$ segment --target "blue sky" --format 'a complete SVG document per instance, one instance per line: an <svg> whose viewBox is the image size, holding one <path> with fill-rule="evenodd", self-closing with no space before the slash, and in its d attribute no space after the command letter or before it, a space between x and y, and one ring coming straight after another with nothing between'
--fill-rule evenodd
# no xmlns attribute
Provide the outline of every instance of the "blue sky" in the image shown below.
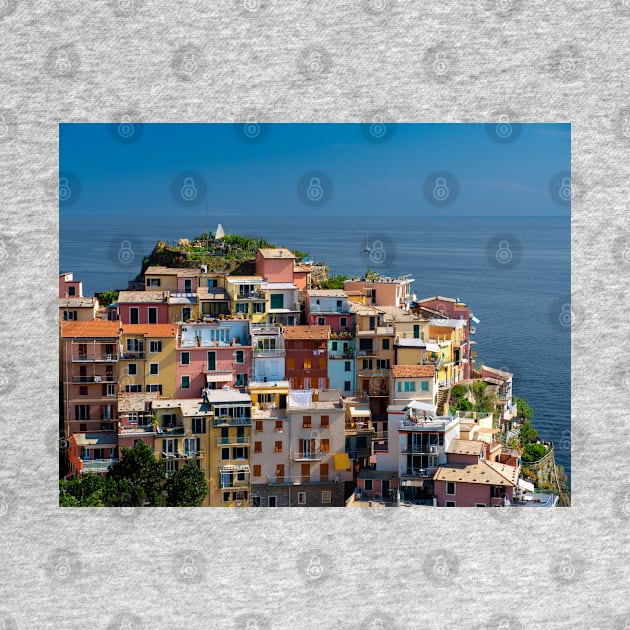
<svg viewBox="0 0 630 630"><path fill-rule="evenodd" d="M62 218L82 214L120 214L153 217L177 212L202 215L206 204L217 213L244 216L263 213L277 215L298 211L316 215L378 216L383 215L513 216L526 215L568 216L571 208L557 202L549 188L564 180L570 171L570 124L525 124L498 130L485 124L397 124L387 128L385 142L377 142L383 129L357 124L273 124L249 128L253 143L242 126L227 124L143 124L132 129L106 124L60 124L60 172L80 194L60 209ZM305 204L303 176L324 173L325 194L320 205ZM436 176L446 173L451 194L447 206L436 204L430 193ZM184 203L176 196L185 175L192 173L198 179L195 199Z"/></svg>

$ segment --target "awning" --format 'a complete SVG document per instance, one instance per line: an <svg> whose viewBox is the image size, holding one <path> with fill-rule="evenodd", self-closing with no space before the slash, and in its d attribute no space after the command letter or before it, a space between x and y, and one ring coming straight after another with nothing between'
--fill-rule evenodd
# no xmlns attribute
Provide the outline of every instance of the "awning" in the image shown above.
<svg viewBox="0 0 630 630"><path fill-rule="evenodd" d="M423 487L424 483L424 481L420 480L402 480L402 486L421 487Z"/></svg>
<svg viewBox="0 0 630 630"><path fill-rule="evenodd" d="M480 320L473 315L471 313L471 319L475 324L479 324L480 322Z"/></svg>
<svg viewBox="0 0 630 630"><path fill-rule="evenodd" d="M350 413L351 417L370 417L372 412L368 409L360 409L355 407L351 407L350 409Z"/></svg>
<svg viewBox="0 0 630 630"><path fill-rule="evenodd" d="M407 408L423 411L426 411L430 413L435 413L437 406L426 403L421 402L416 400L412 400L407 406Z"/></svg>
<svg viewBox="0 0 630 630"><path fill-rule="evenodd" d="M440 352L441 350L440 346L438 344L432 343L427 343L426 342L425 347L427 351L436 352Z"/></svg>
<svg viewBox="0 0 630 630"><path fill-rule="evenodd" d="M349 456L347 453L336 453L334 455L335 469L338 471L343 471L350 470L351 466Z"/></svg>
<svg viewBox="0 0 630 630"><path fill-rule="evenodd" d="M213 373L207 372L206 375L206 383L217 382L223 382L232 380L232 372L224 371L222 372L211 372Z"/></svg>

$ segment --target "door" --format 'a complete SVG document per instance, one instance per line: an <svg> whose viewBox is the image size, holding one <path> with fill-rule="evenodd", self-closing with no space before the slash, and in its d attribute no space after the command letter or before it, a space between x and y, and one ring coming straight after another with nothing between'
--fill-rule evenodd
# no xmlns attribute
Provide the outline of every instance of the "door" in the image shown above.
<svg viewBox="0 0 630 630"><path fill-rule="evenodd" d="M191 317L191 307L183 307L182 310L182 321L186 322L187 321L192 318Z"/></svg>
<svg viewBox="0 0 630 630"><path fill-rule="evenodd" d="M390 481L388 480L383 480L382 483L382 497L385 498L389 498L390 494Z"/></svg>
<svg viewBox="0 0 630 630"><path fill-rule="evenodd" d="M320 464L320 480L321 482L325 482L329 481L329 465L327 464Z"/></svg>
<svg viewBox="0 0 630 630"><path fill-rule="evenodd" d="M139 322L139 309L137 308L131 308L129 309L130 319L130 323L133 324L138 324Z"/></svg>

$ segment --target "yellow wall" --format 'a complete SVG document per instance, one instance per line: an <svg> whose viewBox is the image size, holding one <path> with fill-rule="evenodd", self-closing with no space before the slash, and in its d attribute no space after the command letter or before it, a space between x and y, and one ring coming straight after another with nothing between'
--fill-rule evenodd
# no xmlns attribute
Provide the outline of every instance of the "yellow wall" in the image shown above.
<svg viewBox="0 0 630 630"><path fill-rule="evenodd" d="M193 304L168 304L168 321L173 323L182 321L182 309L187 306L191 308L191 318L196 320L199 316L199 307L197 303Z"/></svg>

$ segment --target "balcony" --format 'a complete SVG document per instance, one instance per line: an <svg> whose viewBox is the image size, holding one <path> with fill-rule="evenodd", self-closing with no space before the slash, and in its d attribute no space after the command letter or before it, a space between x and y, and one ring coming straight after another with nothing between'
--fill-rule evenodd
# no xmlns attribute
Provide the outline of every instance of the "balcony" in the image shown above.
<svg viewBox="0 0 630 630"><path fill-rule="evenodd" d="M112 375L95 375L91 376L73 376L71 381L75 384L92 383L112 383L117 382Z"/></svg>
<svg viewBox="0 0 630 630"><path fill-rule="evenodd" d="M266 301L265 292L255 291L251 291L253 292L240 293L235 296L235 301Z"/></svg>
<svg viewBox="0 0 630 630"><path fill-rule="evenodd" d="M354 354L353 351L348 351L344 352L329 352L329 359L342 359L349 360L354 358Z"/></svg>
<svg viewBox="0 0 630 630"><path fill-rule="evenodd" d="M376 357L376 351L372 349L368 349L370 350L360 350L357 352L357 356L360 357Z"/></svg>
<svg viewBox="0 0 630 630"><path fill-rule="evenodd" d="M118 354L114 353L108 354L93 353L91 354L76 354L71 357L72 362L114 362L118 361Z"/></svg>
<svg viewBox="0 0 630 630"><path fill-rule="evenodd" d="M416 444L402 444L401 447L401 453L428 454L437 454L440 449L440 445Z"/></svg>
<svg viewBox="0 0 630 630"><path fill-rule="evenodd" d="M250 436L236 436L234 437L222 437L216 439L217 446L228 446L249 445L251 444L251 440Z"/></svg>
<svg viewBox="0 0 630 630"><path fill-rule="evenodd" d="M141 351L127 351L122 353L121 358L121 359L138 360L143 360L147 357L144 351L140 352Z"/></svg>
<svg viewBox="0 0 630 630"><path fill-rule="evenodd" d="M116 464L119 461L116 457L111 459L104 459L86 460L82 460L83 465L82 472L106 473L112 465Z"/></svg>
<svg viewBox="0 0 630 630"><path fill-rule="evenodd" d="M198 451L194 451L172 452L161 452L162 459L171 460L183 460L188 459L205 458L205 451L202 450Z"/></svg>
<svg viewBox="0 0 630 630"><path fill-rule="evenodd" d="M234 426L251 426L252 421L251 417L241 417L221 416L213 419L213 427Z"/></svg>
<svg viewBox="0 0 630 630"><path fill-rule="evenodd" d="M403 420L399 422L399 429L402 431L435 431L444 432L456 423L459 422L459 418L455 417L437 416L438 417L428 416L425 422L421 417L415 421L413 419Z"/></svg>
<svg viewBox="0 0 630 630"><path fill-rule="evenodd" d="M309 452L295 452L293 457L294 461L298 462L303 461L320 461L323 456L321 450L313 450Z"/></svg>
<svg viewBox="0 0 630 630"><path fill-rule="evenodd" d="M402 476L405 478L432 478L436 472L438 467L425 467L427 468L408 469Z"/></svg>
<svg viewBox="0 0 630 630"><path fill-rule="evenodd" d="M371 421L345 421L345 430L348 432L365 432L372 433L373 429Z"/></svg>
<svg viewBox="0 0 630 630"><path fill-rule="evenodd" d="M159 435L177 436L181 436L185 435L185 427L170 427L166 428L157 426L156 429L156 433Z"/></svg>
<svg viewBox="0 0 630 630"><path fill-rule="evenodd" d="M259 349L257 348L253 350L253 354L254 358L275 358L284 357L286 353L285 349L281 348L271 349Z"/></svg>
<svg viewBox="0 0 630 630"><path fill-rule="evenodd" d="M286 475L284 476L268 476L268 483L271 485L319 485L335 483L340 483L340 476L320 476L319 480L313 480L310 476L292 475Z"/></svg>

